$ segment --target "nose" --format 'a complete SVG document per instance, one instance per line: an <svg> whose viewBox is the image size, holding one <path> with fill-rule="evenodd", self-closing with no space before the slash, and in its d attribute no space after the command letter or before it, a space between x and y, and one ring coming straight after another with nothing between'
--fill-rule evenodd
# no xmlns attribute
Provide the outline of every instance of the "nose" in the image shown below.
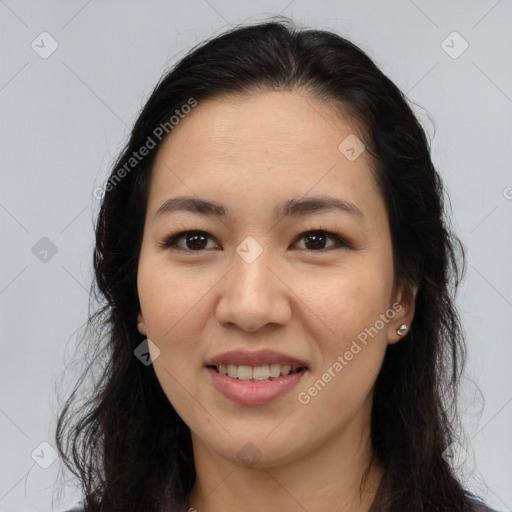
<svg viewBox="0 0 512 512"><path fill-rule="evenodd" d="M275 258L266 250L252 262L247 261L236 252L233 256L233 266L222 281L221 296L216 309L216 317L219 323L225 326L231 326L236 325L239 329L249 332L255 332L270 324L286 325L290 320L292 315L290 299L291 292L288 284L279 271Z"/></svg>

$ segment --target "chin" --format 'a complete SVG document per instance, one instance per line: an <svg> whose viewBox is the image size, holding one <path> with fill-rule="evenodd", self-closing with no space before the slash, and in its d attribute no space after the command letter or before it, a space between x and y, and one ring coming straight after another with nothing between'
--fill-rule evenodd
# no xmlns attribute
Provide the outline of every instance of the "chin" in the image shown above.
<svg viewBox="0 0 512 512"><path fill-rule="evenodd" d="M229 435L221 440L209 440L208 444L215 450L220 457L232 463L249 468L262 469L277 467L293 462L300 457L298 450L298 446L303 450L304 444L286 433L284 438L280 436L270 439L268 432L261 432L258 434L248 436L247 432L243 435L230 437Z"/></svg>

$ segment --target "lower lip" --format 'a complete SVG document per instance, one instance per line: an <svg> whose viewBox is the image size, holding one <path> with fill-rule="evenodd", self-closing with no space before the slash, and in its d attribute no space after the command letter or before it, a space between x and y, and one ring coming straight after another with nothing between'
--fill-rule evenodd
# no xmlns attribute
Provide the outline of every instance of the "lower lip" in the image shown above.
<svg viewBox="0 0 512 512"><path fill-rule="evenodd" d="M221 374L211 367L206 367L209 373L217 390L227 398L236 403L248 405L259 405L266 404L282 396L296 386L306 371L305 369L286 376L281 376L272 380L264 381L248 381L236 380L225 375Z"/></svg>

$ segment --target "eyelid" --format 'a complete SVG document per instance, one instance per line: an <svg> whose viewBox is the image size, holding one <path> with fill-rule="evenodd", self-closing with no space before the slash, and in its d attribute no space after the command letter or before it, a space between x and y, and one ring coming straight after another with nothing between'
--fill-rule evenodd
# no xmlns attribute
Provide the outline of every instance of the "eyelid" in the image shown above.
<svg viewBox="0 0 512 512"><path fill-rule="evenodd" d="M182 238L189 234L202 234L206 236L210 240L214 240L214 237L209 233L203 230L197 229L186 229L184 230L180 230L173 233L164 237L158 244L160 249L171 250L175 250L192 253L199 253L204 252L212 249L204 249L195 251L193 250L185 249L181 247L177 247L176 242Z"/></svg>
<svg viewBox="0 0 512 512"><path fill-rule="evenodd" d="M312 253L324 253L331 250L335 249L339 249L345 247L351 247L351 244L344 238L336 233L324 229L318 228L314 229L310 229L305 231L300 234L294 239L293 244L296 243L307 235L319 232L325 234L326 238L330 238L336 242L336 245L328 247L324 249L316 250L300 249Z"/></svg>
<svg viewBox="0 0 512 512"><path fill-rule="evenodd" d="M176 250L191 253L200 253L212 250L219 250L217 249L209 249L191 250L176 246L176 242L188 234L201 234L206 236L209 240L213 240L218 244L214 237L209 233L200 229L184 229L173 233L164 237L164 239L158 243L159 248L163 250ZM351 248L353 245L340 235L321 227L316 227L314 228L304 230L293 239L292 245L296 244L299 240L303 239L306 235L319 232L325 234L327 238L334 240L336 244L323 249L314 250L306 249L299 249L310 253L318 253L322 254L334 249Z"/></svg>

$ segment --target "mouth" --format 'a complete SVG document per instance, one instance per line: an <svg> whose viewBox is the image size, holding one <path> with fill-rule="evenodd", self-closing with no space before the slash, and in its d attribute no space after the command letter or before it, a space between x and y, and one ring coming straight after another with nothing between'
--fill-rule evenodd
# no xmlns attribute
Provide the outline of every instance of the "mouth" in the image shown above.
<svg viewBox="0 0 512 512"><path fill-rule="evenodd" d="M280 399L285 400L289 394L299 383L308 370L305 366L282 365L276 363L268 365L249 366L245 365L209 365L205 367L209 375L214 388L225 398L237 404L247 406L265 405Z"/></svg>
<svg viewBox="0 0 512 512"><path fill-rule="evenodd" d="M226 365L221 364L219 365L209 365L208 368L212 368L216 372L231 379L241 381L267 382L297 373L303 372L307 370L307 366L298 366L275 364L255 366L241 365L236 365L232 364Z"/></svg>
<svg viewBox="0 0 512 512"><path fill-rule="evenodd" d="M263 405L279 399L285 400L287 395L297 386L309 369L305 361L290 355L268 349L253 351L239 349L217 355L206 361L205 368L209 375L210 381L219 393L232 402L243 405Z"/></svg>

